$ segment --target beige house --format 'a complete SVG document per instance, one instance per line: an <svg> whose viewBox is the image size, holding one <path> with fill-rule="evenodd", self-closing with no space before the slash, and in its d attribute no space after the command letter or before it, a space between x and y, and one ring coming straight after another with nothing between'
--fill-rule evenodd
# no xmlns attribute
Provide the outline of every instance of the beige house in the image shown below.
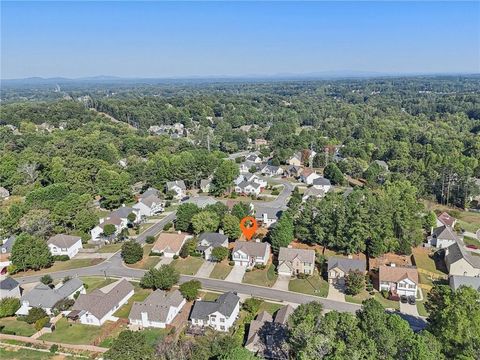
<svg viewBox="0 0 480 360"><path fill-rule="evenodd" d="M469 276L480 276L480 257L472 255L470 252L465 249L464 244L460 239L452 245L447 248L445 254L445 262L450 275Z"/></svg>
<svg viewBox="0 0 480 360"><path fill-rule="evenodd" d="M366 268L366 264L364 260L335 257L330 257L328 260L328 281L331 283L344 283L346 275L351 271L359 271L365 274Z"/></svg>
<svg viewBox="0 0 480 360"><path fill-rule="evenodd" d="M306 274L311 275L314 273L315 265L315 251L306 249L298 249L281 247L279 251L278 262L278 273L281 275L289 275Z"/></svg>
<svg viewBox="0 0 480 360"><path fill-rule="evenodd" d="M151 250L152 252L160 254L163 253L164 256L171 258L179 254L180 251L185 242L194 237L188 234L179 232L177 233L166 233L164 232L159 235Z"/></svg>

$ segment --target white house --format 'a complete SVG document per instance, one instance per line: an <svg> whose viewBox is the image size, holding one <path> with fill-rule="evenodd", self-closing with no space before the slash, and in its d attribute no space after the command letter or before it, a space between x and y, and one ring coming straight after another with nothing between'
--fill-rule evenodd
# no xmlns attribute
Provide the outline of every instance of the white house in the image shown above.
<svg viewBox="0 0 480 360"><path fill-rule="evenodd" d="M256 265L266 265L268 262L271 253L270 244L264 242L248 241L235 241L232 253L232 259L235 263L236 266L245 266L249 268L253 267Z"/></svg>
<svg viewBox="0 0 480 360"><path fill-rule="evenodd" d="M330 180L323 177L317 177L312 180L312 184L314 188L321 190L322 190L326 193L330 190L332 186Z"/></svg>
<svg viewBox="0 0 480 360"><path fill-rule="evenodd" d="M250 153L245 159L246 162L250 162L253 163L258 164L262 162L262 159L255 153Z"/></svg>
<svg viewBox="0 0 480 360"><path fill-rule="evenodd" d="M416 297L417 293L417 289L419 282L418 272L416 267L398 267L393 264L389 266L383 265L379 267L379 290L381 291L385 290L394 295L399 296L403 295Z"/></svg>
<svg viewBox="0 0 480 360"><path fill-rule="evenodd" d="M94 227L90 232L92 241L99 241L103 239L103 234L105 225L110 224L114 225L115 231L111 238L113 238L119 234L123 229L127 227L128 221L125 219L121 219L117 217L111 218L104 218L100 219L100 224Z"/></svg>
<svg viewBox="0 0 480 360"><path fill-rule="evenodd" d="M203 254L204 258L207 260L214 260L211 255L212 250L217 247L223 247L228 248L228 237L223 234L217 233L201 233L198 238L197 251Z"/></svg>
<svg viewBox="0 0 480 360"><path fill-rule="evenodd" d="M83 294L86 292L82 281L76 277L58 285L53 289L42 283L40 283L27 293L22 296L20 300L22 306L17 310L16 315L27 315L30 309L34 307L38 307L44 309L47 314L52 314L52 309L57 302L64 299L73 299L76 293Z"/></svg>
<svg viewBox="0 0 480 360"><path fill-rule="evenodd" d="M300 176L300 181L301 181L308 185L312 185L314 180L322 177L311 169L309 168L305 168L307 169L304 169Z"/></svg>
<svg viewBox="0 0 480 360"><path fill-rule="evenodd" d="M174 198L178 200L183 198L186 194L186 186L183 180L177 180L175 181L170 181L166 183L166 190L167 192L171 191L175 192Z"/></svg>
<svg viewBox="0 0 480 360"><path fill-rule="evenodd" d="M472 255L472 254L464 248L464 243L460 240L446 248L445 253L445 262L449 271L449 275L468 276L477 277L475 276L480 276L480 257Z"/></svg>
<svg viewBox="0 0 480 360"><path fill-rule="evenodd" d="M147 328L151 327L158 328L164 328L171 323L184 306L186 302L179 290L174 290L170 292L166 292L158 289L152 293L142 302L134 302L129 315L129 320L130 324L139 326L141 328Z"/></svg>
<svg viewBox="0 0 480 360"><path fill-rule="evenodd" d="M248 182L252 182L256 184L259 184L262 189L262 190L267 187L268 184L266 180L262 179L259 177L257 175L248 173L243 175L244 180Z"/></svg>
<svg viewBox="0 0 480 360"><path fill-rule="evenodd" d="M450 226L442 225L442 226L432 229L431 235L427 239L428 244L437 248L446 248L458 241L459 239L454 230Z"/></svg>
<svg viewBox="0 0 480 360"><path fill-rule="evenodd" d="M82 241L81 237L77 236L73 236L64 234L58 234L49 238L47 242L50 252L53 256L60 255L66 255L70 258L73 258L79 251L79 250L83 248Z"/></svg>
<svg viewBox="0 0 480 360"><path fill-rule="evenodd" d="M7 298L20 298L21 296L21 289L18 282L14 279L10 277L6 277L6 278L0 281L0 299Z"/></svg>
<svg viewBox="0 0 480 360"><path fill-rule="evenodd" d="M253 182L243 181L241 183L235 186L235 192L240 194L253 195L257 196L260 195L261 191L261 185Z"/></svg>
<svg viewBox="0 0 480 360"><path fill-rule="evenodd" d="M192 325L202 327L210 327L218 331L226 332L231 328L239 314L240 304L240 299L234 292L229 292L219 296L219 298L214 301L196 301L191 311L190 318Z"/></svg>
<svg viewBox="0 0 480 360"><path fill-rule="evenodd" d="M202 179L200 182L200 188L202 191L202 192L206 193L210 192L211 188L212 179Z"/></svg>
<svg viewBox="0 0 480 360"><path fill-rule="evenodd" d="M134 295L134 286L125 279L121 279L107 292L97 289L88 294L81 294L78 298L73 306L71 311L67 317L79 320L81 324L101 326L108 320L113 321L118 319L112 315Z"/></svg>
<svg viewBox="0 0 480 360"><path fill-rule="evenodd" d="M152 216L164 211L164 201L157 196L152 194L152 195L145 197L140 198L138 202L134 206L133 204L133 209L137 210L137 214L141 219Z"/></svg>
<svg viewBox="0 0 480 360"><path fill-rule="evenodd" d="M288 159L287 163L290 165L297 166L301 166L303 165L302 158L302 153L300 152L298 152L293 155L293 156Z"/></svg>
<svg viewBox="0 0 480 360"><path fill-rule="evenodd" d="M255 219L259 222L260 222L262 226L268 228L276 222L280 217L282 213L282 211L278 208L264 206L256 204L254 207L255 211Z"/></svg>
<svg viewBox="0 0 480 360"><path fill-rule="evenodd" d="M162 232L158 237L156 241L153 246L151 251L158 254L163 254L165 257L172 258L176 255L178 255L182 247L187 240L194 237L188 234L179 232L177 233L170 233Z"/></svg>
<svg viewBox="0 0 480 360"><path fill-rule="evenodd" d="M270 165L266 164L261 170L261 173L267 176L273 177L274 176L278 175L282 175L284 170L281 167L277 166Z"/></svg>
<svg viewBox="0 0 480 360"><path fill-rule="evenodd" d="M307 201L310 197L319 199L324 197L326 193L325 192L324 190L315 188L316 187L310 187L306 189L302 196L302 201Z"/></svg>

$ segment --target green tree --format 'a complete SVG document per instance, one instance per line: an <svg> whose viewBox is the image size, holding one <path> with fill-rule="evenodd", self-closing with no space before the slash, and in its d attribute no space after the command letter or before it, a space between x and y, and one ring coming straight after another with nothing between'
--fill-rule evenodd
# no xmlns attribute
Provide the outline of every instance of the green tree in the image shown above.
<svg viewBox="0 0 480 360"><path fill-rule="evenodd" d="M37 307L31 307L33 308L29 309L28 314L24 317L25 321L29 324L34 324L36 321L45 317L47 317L47 314L44 309Z"/></svg>
<svg viewBox="0 0 480 360"><path fill-rule="evenodd" d="M0 318L12 316L14 316L16 312L20 307L21 306L20 301L19 299L12 297L6 297L0 300Z"/></svg>
<svg viewBox="0 0 480 360"><path fill-rule="evenodd" d="M333 185L344 185L345 183L345 179L343 174L336 164L332 162L327 165L324 170L324 176L331 181Z"/></svg>
<svg viewBox="0 0 480 360"><path fill-rule="evenodd" d="M293 220L288 212L285 212L277 222L275 227L272 232L271 237L271 244L274 251L278 252L280 247L286 247L293 241L294 237L294 225Z"/></svg>
<svg viewBox="0 0 480 360"><path fill-rule="evenodd" d="M103 354L106 360L147 360L154 359L154 350L150 344L148 344L145 334L146 333L128 330L123 330L113 342L109 350Z"/></svg>
<svg viewBox="0 0 480 360"><path fill-rule="evenodd" d="M164 264L159 269L151 268L142 278L140 284L142 287L155 289L168 290L172 288L178 281L180 277L179 273L172 265L168 265Z"/></svg>
<svg viewBox="0 0 480 360"><path fill-rule="evenodd" d="M260 359L257 357L251 352L245 348L240 346L236 346L238 347L233 347L224 354L222 354L219 358L219 359L226 360L249 360Z"/></svg>
<svg viewBox="0 0 480 360"><path fill-rule="evenodd" d="M126 264L131 264L135 263L139 261L143 258L143 250L140 244L135 241L131 240L127 240L129 241L126 241L122 244L121 253L122 258Z"/></svg>
<svg viewBox="0 0 480 360"><path fill-rule="evenodd" d="M251 214L250 209L250 207L248 203L240 202L235 204L234 204L231 211L231 215L232 215L241 220L242 219L245 217L250 215Z"/></svg>
<svg viewBox="0 0 480 360"><path fill-rule="evenodd" d="M129 176L126 172L118 173L112 170L102 169L96 174L96 185L99 193L102 197L102 205L108 209L113 209L118 207L131 198L130 186L129 182L130 182Z"/></svg>
<svg viewBox="0 0 480 360"><path fill-rule="evenodd" d="M131 223L134 223L135 222L137 218L136 214L132 212L133 213L129 213L127 216L127 220Z"/></svg>
<svg viewBox="0 0 480 360"><path fill-rule="evenodd" d="M220 246L221 247L216 247L213 249L211 254L214 259L219 262L227 258L229 254L229 250L227 248Z"/></svg>
<svg viewBox="0 0 480 360"><path fill-rule="evenodd" d="M357 270L358 271L349 271L345 279L346 290L345 293L349 295L356 295L360 293L365 287L365 277L363 273Z"/></svg>
<svg viewBox="0 0 480 360"><path fill-rule="evenodd" d="M240 225L240 219L235 216L230 214L226 214L223 219L222 223L222 227L225 235L231 240L235 240L239 238L241 234Z"/></svg>
<svg viewBox="0 0 480 360"><path fill-rule="evenodd" d="M198 296L199 290L201 289L201 285L200 281L196 280L190 280L190 281L183 283L180 285L179 290L184 298L188 301L192 301L196 299Z"/></svg>
<svg viewBox="0 0 480 360"><path fill-rule="evenodd" d="M116 231L116 229L115 225L111 224L105 224L103 228L103 234L105 237L109 237L113 235Z"/></svg>
<svg viewBox="0 0 480 360"><path fill-rule="evenodd" d="M212 181L212 188L211 192L216 195L221 195L226 191L233 185L233 181L238 177L239 173L239 169L235 162L227 160L223 160L218 167L215 172Z"/></svg>
<svg viewBox="0 0 480 360"><path fill-rule="evenodd" d="M45 274L47 275L43 275L40 279L40 282L46 285L52 284L53 283L53 279L52 278L49 274Z"/></svg>
<svg viewBox="0 0 480 360"><path fill-rule="evenodd" d="M220 224L220 220L218 216L215 212L207 211L202 211L192 216L192 226L195 234L206 232L213 232L217 231Z"/></svg>
<svg viewBox="0 0 480 360"><path fill-rule="evenodd" d="M200 208L196 205L191 203L184 203L178 207L176 216L175 225L176 230L183 231L191 231L191 224L193 216L200 212Z"/></svg>
<svg viewBox="0 0 480 360"><path fill-rule="evenodd" d="M46 242L38 238L28 234L22 233L17 237L12 249L10 260L17 270L21 270L24 271L29 269L38 270L49 266L54 262Z"/></svg>

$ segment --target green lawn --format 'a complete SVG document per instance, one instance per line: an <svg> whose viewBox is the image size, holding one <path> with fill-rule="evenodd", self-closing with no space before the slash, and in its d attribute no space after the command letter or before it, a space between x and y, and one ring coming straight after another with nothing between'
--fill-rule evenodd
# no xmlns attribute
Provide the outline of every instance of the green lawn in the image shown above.
<svg viewBox="0 0 480 360"><path fill-rule="evenodd" d="M81 268L96 265L104 261L104 259L96 258L91 259L74 259L66 261L58 261L54 263L51 267L42 269L37 271L31 270L24 272L19 272L12 276L14 277L20 277L32 275L36 275L44 273L48 273L66 270Z"/></svg>
<svg viewBox="0 0 480 360"><path fill-rule="evenodd" d="M263 301L260 306L258 312L266 311L272 315L277 311L285 305L264 301Z"/></svg>
<svg viewBox="0 0 480 360"><path fill-rule="evenodd" d="M205 301L213 301L217 299L220 295L221 294L210 292L201 292L200 297Z"/></svg>
<svg viewBox="0 0 480 360"><path fill-rule="evenodd" d="M159 256L149 256L150 253L153 246L153 244L148 244L143 247L143 256L142 260L134 264L127 264L128 267L130 267L138 269L149 269L156 266L161 259L161 257Z"/></svg>
<svg viewBox="0 0 480 360"><path fill-rule="evenodd" d="M430 257L430 253L428 249L424 248L413 248L413 257L417 268L426 270L426 271L443 276L447 273L447 269L446 269L445 265L441 259L435 259Z"/></svg>
<svg viewBox="0 0 480 360"><path fill-rule="evenodd" d="M72 344L92 344L95 339L99 336L102 330L100 326L87 325L76 323L69 323L66 318L61 318L56 324L56 328L54 332L45 334L40 337L41 340Z"/></svg>
<svg viewBox="0 0 480 360"><path fill-rule="evenodd" d="M478 247L476 248L480 248L480 241L476 239L469 237L465 236L464 239L464 243L467 245L474 245Z"/></svg>
<svg viewBox="0 0 480 360"><path fill-rule="evenodd" d="M169 334L169 330L167 329L147 329L142 331L142 332L146 337L146 341L149 346L154 347L159 341L160 340Z"/></svg>
<svg viewBox="0 0 480 360"><path fill-rule="evenodd" d="M427 292L422 289L419 290L422 291L423 297L423 301L417 301L416 303L418 312L420 316L428 317L428 312L426 311L425 306L424 306L427 299Z"/></svg>
<svg viewBox="0 0 480 360"><path fill-rule="evenodd" d="M140 234L147 230L149 228L155 224L153 223L143 223L140 225L139 232Z"/></svg>
<svg viewBox="0 0 480 360"><path fill-rule="evenodd" d="M348 302L359 304L362 304L363 301L372 297L365 289L358 294L354 296L350 295L345 295L345 300Z"/></svg>
<svg viewBox="0 0 480 360"><path fill-rule="evenodd" d="M242 282L250 284L262 286L266 286L270 287L274 285L278 276L275 271L275 268L273 264L270 264L268 267L262 270L258 269L253 269L249 272L246 272L243 278Z"/></svg>
<svg viewBox="0 0 480 360"><path fill-rule="evenodd" d="M48 352L42 352L37 350L31 349L18 349L11 346L5 345L0 345L0 359L5 360L42 360L51 359L55 357L55 355Z"/></svg>
<svg viewBox="0 0 480 360"><path fill-rule="evenodd" d="M457 220L458 225L463 229L470 232L476 233L476 232L480 227L480 223L472 223L461 220Z"/></svg>
<svg viewBox="0 0 480 360"><path fill-rule="evenodd" d="M228 264L228 261L224 261L216 264L213 270L210 275L210 278L219 279L224 280L228 275L231 271L233 267Z"/></svg>
<svg viewBox="0 0 480 360"><path fill-rule="evenodd" d="M199 269L205 260L201 259L203 258L190 256L184 259L180 258L179 258L175 260L171 263L181 274L190 275L194 275Z"/></svg>
<svg viewBox="0 0 480 360"><path fill-rule="evenodd" d="M129 299L127 303L117 310L113 315L120 318L124 318L127 319L134 302L137 301L142 301L153 291L150 289L144 289L139 286L136 282L135 286L134 295Z"/></svg>
<svg viewBox="0 0 480 360"><path fill-rule="evenodd" d="M326 281L316 272L315 274L305 279L294 279L289 282L289 291L303 293L322 297L326 297L328 294L328 290L329 286L327 281Z"/></svg>
<svg viewBox="0 0 480 360"><path fill-rule="evenodd" d="M8 317L0 319L0 327L4 326L3 331L7 331L9 333L21 336L30 336L37 332L36 331L33 324L27 324L26 322L17 320L16 317Z"/></svg>
<svg viewBox="0 0 480 360"><path fill-rule="evenodd" d="M122 245L121 243L114 243L116 244L111 244L105 245L98 249L97 252L100 253L114 253L120 250Z"/></svg>
<svg viewBox="0 0 480 360"><path fill-rule="evenodd" d="M400 307L399 301L392 301L384 298L381 293L377 292L376 292L374 296L376 300L380 302L384 308L386 308L399 309Z"/></svg>
<svg viewBox="0 0 480 360"><path fill-rule="evenodd" d="M108 285L118 280L110 278L105 279L104 277L93 276L91 277L80 277L80 278L83 282L84 283L86 288L86 292L89 293L96 289L99 289Z"/></svg>

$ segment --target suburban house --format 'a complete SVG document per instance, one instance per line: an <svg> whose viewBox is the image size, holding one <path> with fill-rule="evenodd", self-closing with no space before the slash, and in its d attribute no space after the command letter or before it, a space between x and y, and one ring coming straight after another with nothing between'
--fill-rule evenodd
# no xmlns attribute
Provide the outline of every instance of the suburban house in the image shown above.
<svg viewBox="0 0 480 360"><path fill-rule="evenodd" d="M285 173L285 175L296 178L297 177L299 177L303 170L303 168L299 166L295 165L289 165L286 169L284 173Z"/></svg>
<svg viewBox="0 0 480 360"><path fill-rule="evenodd" d="M407 267L400 267L392 263L390 266L383 265L379 267L379 291L387 290L392 296L399 296L403 295L416 297L417 293L417 289L419 282L419 278L417 268L413 266Z"/></svg>
<svg viewBox="0 0 480 360"><path fill-rule="evenodd" d="M71 319L78 320L81 324L102 326L107 320L115 321L118 319L113 316L113 313L126 303L134 293L134 287L131 283L124 279L121 279L112 286L108 292L104 292L100 289L96 289L88 294L81 294L78 298L73 306L71 311L68 316Z"/></svg>
<svg viewBox="0 0 480 360"><path fill-rule="evenodd" d="M30 309L34 307L38 307L44 309L47 314L52 314L52 309L57 302L64 299L73 299L76 293L83 294L86 292L82 281L77 278L73 278L52 288L47 285L40 283L31 290L23 295L20 300L22 306L17 310L16 315L27 315Z"/></svg>
<svg viewBox="0 0 480 360"><path fill-rule="evenodd" d="M240 174L234 181L235 185L238 185L244 182L259 184L262 190L266 187L268 183L264 180L260 178L256 175L254 174L249 173L245 174Z"/></svg>
<svg viewBox="0 0 480 360"><path fill-rule="evenodd" d="M212 197L210 196L194 196L196 197L191 197L185 202L188 203L192 203L196 205L200 208L202 209L209 205L213 205L219 202Z"/></svg>
<svg viewBox="0 0 480 360"><path fill-rule="evenodd" d="M168 233L162 232L158 237L153 246L151 251L159 254L163 253L164 256L170 258L175 257L173 256L178 255L182 247L187 240L194 236L184 233L180 232L174 233Z"/></svg>
<svg viewBox="0 0 480 360"><path fill-rule="evenodd" d="M317 189L323 190L325 193L329 191L330 190L332 186L330 180L323 177L320 177L313 179L312 184L313 187Z"/></svg>
<svg viewBox="0 0 480 360"><path fill-rule="evenodd" d="M298 166L303 166L302 155L302 153L300 152L298 152L293 155L293 156L289 158L287 162L289 165Z"/></svg>
<svg viewBox="0 0 480 360"><path fill-rule="evenodd" d="M297 152L290 158L287 161L289 165L299 166L303 166L304 164L309 162L312 161L316 154L316 152L315 151L306 149L306 150L301 151Z"/></svg>
<svg viewBox="0 0 480 360"><path fill-rule="evenodd" d="M200 189L205 193L209 193L211 188L211 184L212 180L210 179L202 179L200 182Z"/></svg>
<svg viewBox="0 0 480 360"><path fill-rule="evenodd" d="M451 226L443 225L442 226L432 229L431 235L427 239L427 243L431 246L441 249L442 248L446 248L453 244L459 240L459 238Z"/></svg>
<svg viewBox="0 0 480 360"><path fill-rule="evenodd" d="M293 313L294 309L291 305L285 305L277 311L277 312L273 318L266 310L259 313L255 319L251 321L246 339L245 348L262 358L269 359L288 359L288 354L284 349L283 345L287 338L288 334L287 323L289 316Z"/></svg>
<svg viewBox="0 0 480 360"><path fill-rule="evenodd" d="M166 191L168 192L172 191L175 193L174 198L179 200L186 196L186 186L183 180L177 180L175 181L170 181L166 183Z"/></svg>
<svg viewBox="0 0 480 360"><path fill-rule="evenodd" d="M12 248L14 243L15 243L16 237L12 235L11 237L5 238L0 246L0 275L3 275L7 273L8 267L11 263L10 258Z"/></svg>
<svg viewBox="0 0 480 360"><path fill-rule="evenodd" d="M14 279L10 277L6 277L6 278L0 281L0 299L7 298L7 297L20 298L21 296L21 289L18 282Z"/></svg>
<svg viewBox="0 0 480 360"><path fill-rule="evenodd" d="M249 195L253 195L257 196L260 195L262 189L260 184L254 183L255 182L242 181L241 183L235 186L235 192L237 193Z"/></svg>
<svg viewBox="0 0 480 360"><path fill-rule="evenodd" d="M82 243L82 239L78 236L74 236L63 234L58 234L49 238L47 242L50 252L53 256L60 255L66 255L70 258L73 258L79 251L79 250L83 248Z"/></svg>
<svg viewBox="0 0 480 360"><path fill-rule="evenodd" d="M258 171L261 164L258 164L254 162L246 161L244 162L242 162L239 166L240 173L249 173L249 170L253 167Z"/></svg>
<svg viewBox="0 0 480 360"><path fill-rule="evenodd" d="M277 208L268 207L260 205L255 205L255 219L259 222L260 222L262 226L268 228L276 222L280 217L283 211Z"/></svg>
<svg viewBox="0 0 480 360"><path fill-rule="evenodd" d="M110 218L119 218L129 223L128 216L132 213L136 215L135 223L140 221L139 211L136 209L132 207L128 207L124 205L122 205L122 206L108 214L107 219Z"/></svg>
<svg viewBox="0 0 480 360"><path fill-rule="evenodd" d="M117 217L110 217L108 218L104 218L100 219L100 224L94 227L90 232L92 241L99 241L103 239L104 227L108 224L112 224L115 228L115 233L111 236L112 238L118 235L123 229L127 227L128 222L126 219L122 219Z"/></svg>
<svg viewBox="0 0 480 360"><path fill-rule="evenodd" d="M319 199L324 197L326 193L324 190L316 188L317 187L310 187L306 189L302 196L302 201L306 201L307 200L311 197Z"/></svg>
<svg viewBox="0 0 480 360"><path fill-rule="evenodd" d="M142 196L138 201L132 208L135 209L137 214L140 219L143 219L147 217L152 216L164 211L164 201L156 195L152 194L148 196Z"/></svg>
<svg viewBox="0 0 480 360"><path fill-rule="evenodd" d="M465 249L463 241L460 240L449 246L445 251L445 262L450 275L471 276L471 277L480 276L480 257L472 255L470 252Z"/></svg>
<svg viewBox="0 0 480 360"><path fill-rule="evenodd" d="M248 162L254 163L258 164L262 162L262 159L255 153L250 153L247 157L246 155L245 161Z"/></svg>
<svg viewBox="0 0 480 360"><path fill-rule="evenodd" d="M266 265L269 259L271 253L270 244L264 242L246 241L235 241L232 253L232 259L235 263L236 266L245 266L250 268L256 265Z"/></svg>
<svg viewBox="0 0 480 360"><path fill-rule="evenodd" d="M203 327L209 326L218 331L227 332L234 323L239 313L240 303L240 298L233 292L228 292L221 295L214 301L197 301L195 302L191 311L190 318L193 325Z"/></svg>
<svg viewBox="0 0 480 360"><path fill-rule="evenodd" d="M149 197L149 196L154 195L158 197L160 196L160 192L158 189L151 187L148 188L148 189L143 192L143 193L138 196L138 200ZM140 184L144 184L142 183L140 182Z"/></svg>
<svg viewBox="0 0 480 360"><path fill-rule="evenodd" d="M345 276L351 271L357 271L365 273L366 269L366 265L365 260L355 259L336 257L329 257L327 269L328 273L328 279L329 283L338 283L343 284L345 280Z"/></svg>
<svg viewBox="0 0 480 360"><path fill-rule="evenodd" d="M261 173L267 176L273 177L274 176L283 174L283 170L281 167L267 164L261 169Z"/></svg>
<svg viewBox="0 0 480 360"><path fill-rule="evenodd" d="M453 275L449 277L449 284L453 291L463 286L470 287L480 292L480 277L462 276L457 275Z"/></svg>
<svg viewBox="0 0 480 360"><path fill-rule="evenodd" d="M315 268L315 251L306 249L296 249L292 248L280 247L279 251L278 260L278 265L277 270L280 275L290 275L294 276L298 274L304 274L313 275Z"/></svg>
<svg viewBox="0 0 480 360"><path fill-rule="evenodd" d="M299 179L303 182L308 185L312 185L314 180L318 178L320 178L322 177L313 170L314 169L309 168L305 168L302 172Z"/></svg>
<svg viewBox="0 0 480 360"><path fill-rule="evenodd" d="M444 212L439 215L438 215L436 220L437 224L437 227L439 227L443 225L448 226L452 228L455 226L457 220L453 217L448 214L447 212Z"/></svg>
<svg viewBox="0 0 480 360"><path fill-rule="evenodd" d="M228 237L223 234L217 233L201 233L198 238L197 251L203 254L204 258L207 260L215 260L211 254L213 249L217 247L223 247L228 248Z"/></svg>
<svg viewBox="0 0 480 360"><path fill-rule="evenodd" d="M162 290L158 289L153 292L142 302L134 302L129 315L129 320L130 324L139 326L141 328L155 327L156 328L164 328L172 322L175 317L182 309L186 302L179 290L174 290L170 292L166 292Z"/></svg>
<svg viewBox="0 0 480 360"><path fill-rule="evenodd" d="M10 195L10 193L6 188L2 187L0 187L0 199L8 199Z"/></svg>
<svg viewBox="0 0 480 360"><path fill-rule="evenodd" d="M254 144L255 144L255 148L258 149L262 147L263 146L269 145L268 144L267 140L263 139L255 139Z"/></svg>

